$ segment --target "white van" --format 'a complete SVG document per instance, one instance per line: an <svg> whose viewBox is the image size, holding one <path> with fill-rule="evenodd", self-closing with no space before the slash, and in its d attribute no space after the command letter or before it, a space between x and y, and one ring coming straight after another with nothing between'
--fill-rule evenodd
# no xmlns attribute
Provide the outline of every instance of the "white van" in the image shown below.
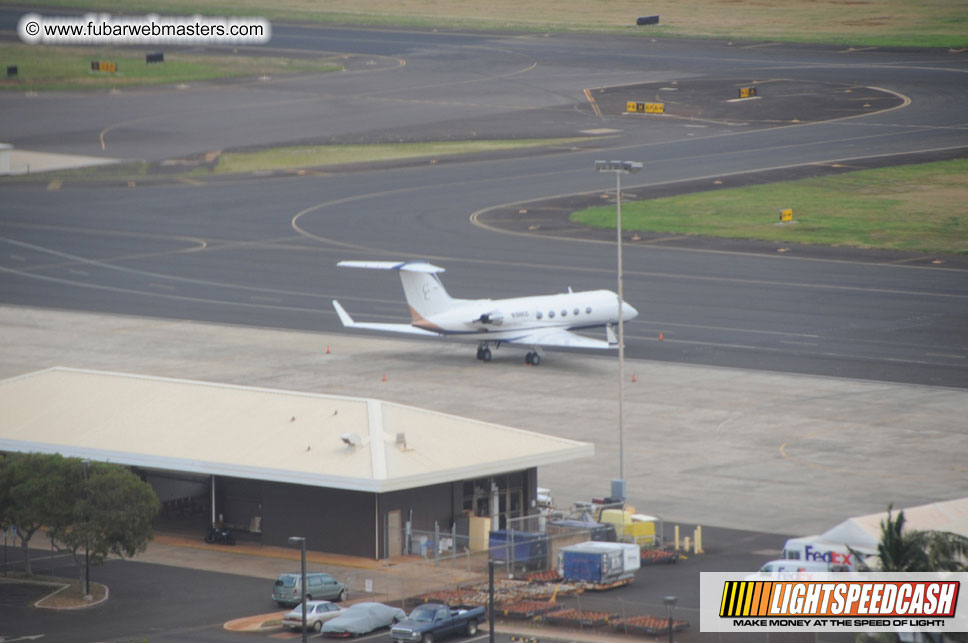
<svg viewBox="0 0 968 643"><path fill-rule="evenodd" d="M863 560L876 553L872 548L862 546L854 547L854 552L845 544L825 541L819 536L792 538L785 542L781 556L785 560L804 563L822 563L831 567L830 571L841 571L833 567L844 567L851 570L855 569L858 562L857 553Z"/></svg>
<svg viewBox="0 0 968 643"><path fill-rule="evenodd" d="M843 565L837 565L821 561L804 561L796 560L780 559L767 562L759 570L760 573L788 573L821 572L849 571L849 568Z"/></svg>
<svg viewBox="0 0 968 643"><path fill-rule="evenodd" d="M769 561L763 565L757 573L746 576L744 580L794 581L811 579L816 574L825 574L829 572L850 571L845 565L832 565L822 561L803 561L783 559Z"/></svg>

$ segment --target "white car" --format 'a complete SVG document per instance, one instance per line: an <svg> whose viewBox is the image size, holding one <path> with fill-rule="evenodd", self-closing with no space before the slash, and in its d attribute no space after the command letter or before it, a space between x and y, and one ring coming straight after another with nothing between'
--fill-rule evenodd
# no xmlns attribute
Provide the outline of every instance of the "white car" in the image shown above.
<svg viewBox="0 0 968 643"><path fill-rule="evenodd" d="M318 632L322 630L323 623L340 615L343 609L329 601L306 601L306 619L307 629ZM282 626L298 631L302 630L302 605L300 604L282 618Z"/></svg>

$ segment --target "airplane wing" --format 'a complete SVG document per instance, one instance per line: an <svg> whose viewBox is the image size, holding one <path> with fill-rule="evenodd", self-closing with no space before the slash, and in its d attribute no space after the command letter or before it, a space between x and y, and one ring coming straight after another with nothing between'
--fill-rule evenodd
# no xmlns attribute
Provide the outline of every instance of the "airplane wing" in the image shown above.
<svg viewBox="0 0 968 643"><path fill-rule="evenodd" d="M600 340L586 337L562 328L548 328L533 331L527 334L504 340L508 343L536 346L544 346L603 349L615 348L618 343L605 340ZM609 340L614 335L609 334Z"/></svg>
<svg viewBox="0 0 968 643"><path fill-rule="evenodd" d="M415 327L409 324L387 323L373 323L355 322L337 300L333 300L333 304L341 322L344 327L402 333L429 336L440 336L436 333Z"/></svg>

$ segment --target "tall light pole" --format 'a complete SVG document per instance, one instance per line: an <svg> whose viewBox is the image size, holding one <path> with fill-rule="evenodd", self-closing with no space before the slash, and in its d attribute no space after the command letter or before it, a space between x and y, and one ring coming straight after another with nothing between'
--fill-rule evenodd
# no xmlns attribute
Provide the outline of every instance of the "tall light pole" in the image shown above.
<svg viewBox="0 0 968 643"><path fill-rule="evenodd" d="M306 565L306 542L305 537L299 537L296 536L287 538L290 545L299 545L301 550L301 595L302 617L302 642L306 643L307 639L307 616L306 593L307 574Z"/></svg>
<svg viewBox="0 0 968 643"><path fill-rule="evenodd" d="M495 593L494 574L495 561L492 559L488 559L489 592L488 605L489 643L494 643L495 639L494 612Z"/></svg>
<svg viewBox="0 0 968 643"><path fill-rule="evenodd" d="M624 452L624 421L623 412L624 390L624 316L623 311L624 297L622 264L621 178L622 174L628 174L640 171L643 166L641 162L621 161L596 161L595 166L598 172L613 172L616 177L616 218L617 240L617 299L618 321L619 375L618 415L619 431L619 494L624 502L626 495L626 486ZM613 482L612 496L615 496L615 486Z"/></svg>
<svg viewBox="0 0 968 643"><path fill-rule="evenodd" d="M667 608L668 620L669 643L674 643L674 635L673 624L672 611L677 602L677 598L674 596L665 596L663 601Z"/></svg>
<svg viewBox="0 0 968 643"><path fill-rule="evenodd" d="M85 580L83 594L84 600L93 600L90 592L89 539L89 534L85 539ZM85 486L88 485L91 462L87 459L82 460L85 477ZM90 490L85 487L85 502L90 503ZM88 515L84 517L88 522L90 518L90 507L87 508ZM85 527L90 530L90 524Z"/></svg>

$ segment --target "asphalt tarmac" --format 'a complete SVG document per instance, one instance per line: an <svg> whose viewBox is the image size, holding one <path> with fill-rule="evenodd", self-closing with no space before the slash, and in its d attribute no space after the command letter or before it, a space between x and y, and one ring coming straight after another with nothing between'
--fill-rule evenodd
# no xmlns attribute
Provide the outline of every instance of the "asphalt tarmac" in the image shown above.
<svg viewBox="0 0 968 643"><path fill-rule="evenodd" d="M595 198L615 188L613 179L593 172L597 158L642 159L646 169L622 183L628 199L682 183L698 188L739 184L765 172L794 176L909 158L960 155L968 144L963 118L965 60L952 52L864 50L755 43L695 42L573 35L473 34L279 25L271 46L313 55L372 56L373 63L339 73L199 84L108 93L1 94L0 137L24 148L123 158L193 158L219 150L276 144L550 136L585 137L581 142L518 155L487 156L467 162L414 163L274 176L194 177L186 184L161 174L127 185L4 181L0 230L0 300L4 303L306 330L341 331L328 300L336 298L364 322L406 319L396 281L335 269L338 259L428 258L449 269L443 280L456 297L503 297L615 286L613 244L511 234L468 224L481 212L534 208L550 199ZM968 388L968 341L965 281L959 258L859 251L828 256L792 242L756 248L689 239L633 241L625 256L626 298L644 314L629 327L629 355L665 361ZM624 95L644 97L643 86L668 96L669 113L657 118L620 114L608 106ZM758 99L733 103L737 86L756 82ZM750 204L771 221L782 204Z"/></svg>

